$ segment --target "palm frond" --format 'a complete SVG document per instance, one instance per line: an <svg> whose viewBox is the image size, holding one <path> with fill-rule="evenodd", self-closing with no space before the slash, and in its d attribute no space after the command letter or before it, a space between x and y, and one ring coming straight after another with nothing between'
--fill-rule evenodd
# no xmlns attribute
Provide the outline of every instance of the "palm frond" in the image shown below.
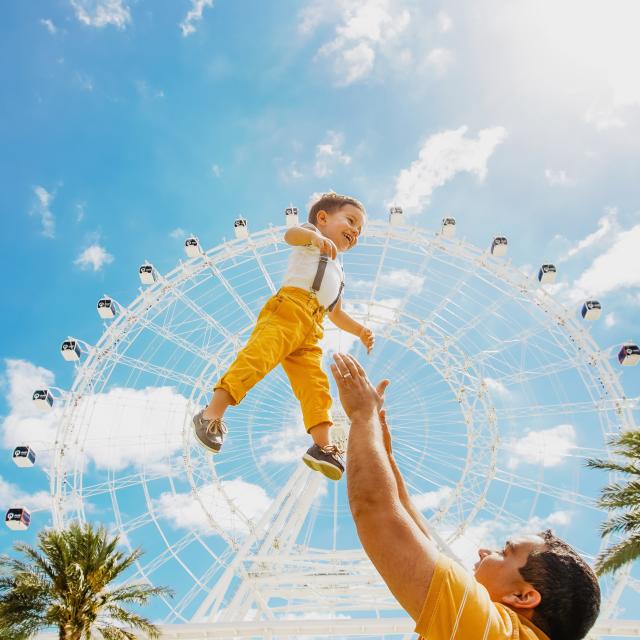
<svg viewBox="0 0 640 640"><path fill-rule="evenodd" d="M613 460L595 459L586 459L586 466L590 468L611 471L615 471L626 474L633 475L640 475L640 467L635 463L624 464Z"/></svg>
<svg viewBox="0 0 640 640"><path fill-rule="evenodd" d="M617 514L602 524L600 528L602 537L616 532L630 533L638 530L640 533L640 510L635 509L625 513Z"/></svg>
<svg viewBox="0 0 640 640"><path fill-rule="evenodd" d="M640 505L640 481L630 481L626 483L618 482L612 483L604 487L601 492L601 496L597 502L598 506L609 509L634 507L636 505Z"/></svg>
<svg viewBox="0 0 640 640"><path fill-rule="evenodd" d="M635 534L614 545L611 546L601 553L596 560L595 567L596 573L600 576L614 572L640 556L640 534Z"/></svg>
<svg viewBox="0 0 640 640"><path fill-rule="evenodd" d="M120 606L114 605L110 605L105 608L105 614L113 620L128 626L133 629L137 629L144 632L150 638L159 638L159 631L157 627L147 619L137 614L128 611Z"/></svg>

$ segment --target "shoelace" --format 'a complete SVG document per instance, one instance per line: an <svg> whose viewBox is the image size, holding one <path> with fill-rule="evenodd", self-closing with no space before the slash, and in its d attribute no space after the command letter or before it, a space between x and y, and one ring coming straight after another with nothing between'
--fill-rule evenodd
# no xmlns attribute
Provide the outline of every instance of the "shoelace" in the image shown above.
<svg viewBox="0 0 640 640"><path fill-rule="evenodd" d="M217 433L226 434L227 432L227 428L224 422L221 418L216 418L209 421L206 431L207 435L212 435Z"/></svg>
<svg viewBox="0 0 640 640"><path fill-rule="evenodd" d="M344 451L340 450L335 444L330 444L321 448L324 454L335 456L333 457L338 457L342 459L344 455Z"/></svg>

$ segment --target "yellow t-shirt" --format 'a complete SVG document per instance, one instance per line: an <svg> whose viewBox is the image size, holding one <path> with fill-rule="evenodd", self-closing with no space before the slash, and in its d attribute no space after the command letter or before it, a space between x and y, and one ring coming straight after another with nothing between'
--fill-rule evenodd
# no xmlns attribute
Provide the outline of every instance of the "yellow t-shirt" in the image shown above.
<svg viewBox="0 0 640 640"><path fill-rule="evenodd" d="M455 562L440 554L422 611L416 625L416 632L425 640L550 640L547 636L528 620L520 616L506 606L492 601L486 589L461 567Z"/></svg>

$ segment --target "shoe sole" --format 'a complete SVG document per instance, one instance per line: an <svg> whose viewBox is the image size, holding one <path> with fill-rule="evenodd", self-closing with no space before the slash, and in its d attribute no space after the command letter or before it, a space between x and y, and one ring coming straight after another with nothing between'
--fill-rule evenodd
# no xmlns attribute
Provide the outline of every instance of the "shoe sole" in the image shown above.
<svg viewBox="0 0 640 640"><path fill-rule="evenodd" d="M343 472L332 464L320 461L307 454L304 454L302 459L305 464L314 471L318 471L326 477L334 481L340 480L343 474Z"/></svg>
<svg viewBox="0 0 640 640"><path fill-rule="evenodd" d="M221 448L217 449L212 448L201 439L198 434L195 422L192 419L192 426L195 438L198 443L204 448L214 455L219 453Z"/></svg>

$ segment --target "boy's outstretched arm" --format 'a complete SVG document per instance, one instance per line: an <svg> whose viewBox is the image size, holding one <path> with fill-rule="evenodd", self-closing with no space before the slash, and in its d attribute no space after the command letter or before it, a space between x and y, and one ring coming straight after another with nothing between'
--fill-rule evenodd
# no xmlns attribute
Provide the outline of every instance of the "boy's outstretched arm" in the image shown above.
<svg viewBox="0 0 640 640"><path fill-rule="evenodd" d="M292 246L315 246L323 253L335 259L337 255L337 248L333 241L310 228L306 228L302 226L297 226L288 229L285 233L284 238L285 242Z"/></svg>
<svg viewBox="0 0 640 640"><path fill-rule="evenodd" d="M340 298L332 311L327 314L332 323L340 329L357 336L363 343L369 353L374 346L375 338L373 331L364 325L358 322L342 309L342 301Z"/></svg>

